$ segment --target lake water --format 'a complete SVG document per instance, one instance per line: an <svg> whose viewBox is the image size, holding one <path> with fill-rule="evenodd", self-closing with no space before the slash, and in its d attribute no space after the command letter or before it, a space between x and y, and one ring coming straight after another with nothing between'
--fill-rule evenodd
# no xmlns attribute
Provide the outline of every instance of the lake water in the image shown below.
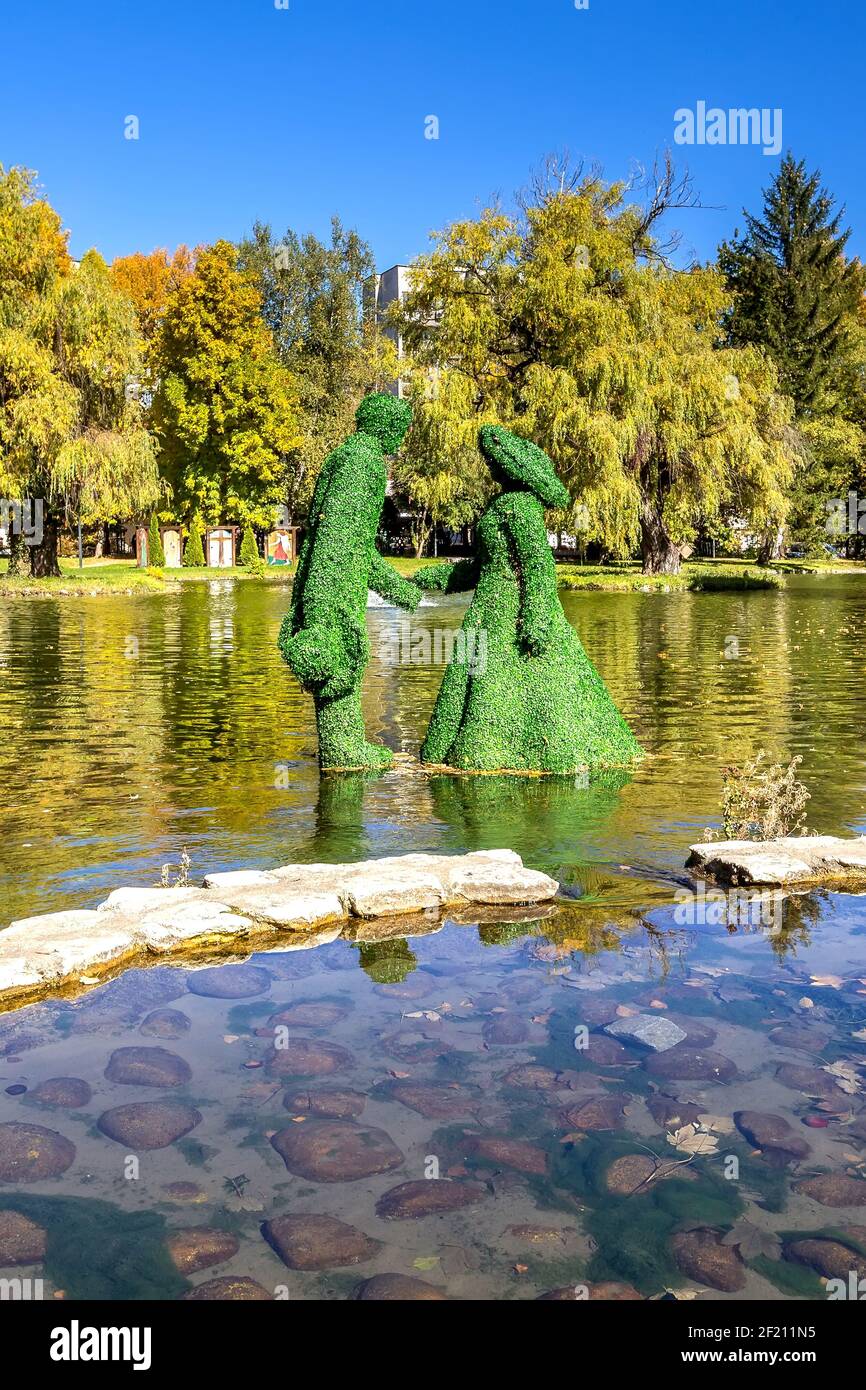
<svg viewBox="0 0 866 1390"><path fill-rule="evenodd" d="M687 847L717 822L722 767L764 749L778 761L801 755L810 829L828 833L866 832L863 683L866 580L799 578L782 593L563 596L567 613L649 756L634 775L537 780L428 776L413 761L442 675L428 655L462 621L461 603L426 603L406 629L396 609L368 611L373 653L364 699L368 731L406 756L385 776L318 778L312 710L274 647L288 589L254 582L183 584L171 595L3 602L0 619L0 925L37 912L94 905L119 883L153 884L186 848L193 877L228 868L509 846L566 885L574 901L548 917L420 925L412 936L257 956L252 977L203 976L167 966L129 972L98 990L0 1016L0 1123L41 1125L73 1142L76 1154L59 1177L0 1183L0 1219L14 1208L49 1233L42 1264L0 1266L0 1275L35 1274L70 1297L173 1297L215 1279L252 1279L272 1297L345 1298L378 1273L412 1277L454 1298L534 1298L555 1289L627 1283L645 1296L699 1290L699 1298L828 1297L825 1279L843 1265L866 1276L866 1128L861 1090L866 1061L866 899L834 892L730 909L737 920L721 922L683 891ZM180 1101L200 1117L187 1134L156 1150L106 1136L98 1122L107 1110L154 1100ZM605 1028L638 1015L671 1020L688 1036L673 1057L615 1041ZM162 1047L188 1065L142 1085L121 1079L111 1054L129 1047ZM220 1259L167 1254L172 1229L206 1226ZM338 1217L355 1235L315 1224L286 1238L260 1226L290 1215ZM81 1079L91 1094L75 1108L34 1091L55 1077ZM274 1064L274 1018L286 1012L294 1062ZM762 1141L740 1112L762 1115ZM827 1171L834 1182L796 1190ZM115 1258L98 1256L109 1234Z"/></svg>

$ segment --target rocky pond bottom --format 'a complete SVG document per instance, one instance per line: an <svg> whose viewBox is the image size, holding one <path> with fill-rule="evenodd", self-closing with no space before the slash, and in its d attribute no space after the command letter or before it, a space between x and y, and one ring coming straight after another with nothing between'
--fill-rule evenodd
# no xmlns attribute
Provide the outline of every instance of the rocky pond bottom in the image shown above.
<svg viewBox="0 0 866 1390"><path fill-rule="evenodd" d="M59 997L0 1015L0 1277L47 1299L470 1299L677 1298L826 1299L866 1277L866 899L847 894L811 894L775 905L782 920L699 923L701 905L634 907L636 884L622 883L605 904L576 901L507 922L411 924L412 936L264 953L199 969L162 964L126 972L76 998Z"/></svg>

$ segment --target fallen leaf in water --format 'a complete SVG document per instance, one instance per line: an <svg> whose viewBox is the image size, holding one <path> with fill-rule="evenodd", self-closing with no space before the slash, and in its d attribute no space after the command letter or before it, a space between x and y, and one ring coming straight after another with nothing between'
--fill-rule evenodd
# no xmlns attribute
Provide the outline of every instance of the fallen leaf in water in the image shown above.
<svg viewBox="0 0 866 1390"><path fill-rule="evenodd" d="M665 1287L664 1292L669 1294L678 1301L690 1301L696 1299L701 1291L700 1290L687 1288L676 1290Z"/></svg>
<svg viewBox="0 0 866 1390"><path fill-rule="evenodd" d="M513 1266L515 1273L520 1275L526 1274L528 1270L528 1266L518 1263Z"/></svg>
<svg viewBox="0 0 866 1390"><path fill-rule="evenodd" d="M721 1245L738 1247L743 1258L747 1260L763 1255L771 1259L778 1259L782 1248L781 1241L775 1233L763 1230L746 1219L742 1219L722 1238Z"/></svg>
<svg viewBox="0 0 866 1390"><path fill-rule="evenodd" d="M617 1006L616 1012L616 1016L622 1018L637 1016L637 1011L621 1004L622 1005Z"/></svg>
<svg viewBox="0 0 866 1390"><path fill-rule="evenodd" d="M422 1271L428 1271L436 1267L439 1262L439 1255L416 1258L413 1262L413 1267Z"/></svg>
<svg viewBox="0 0 866 1390"><path fill-rule="evenodd" d="M718 1153L718 1140L713 1134L699 1125L688 1124L666 1135L667 1142L680 1151L698 1156Z"/></svg>
<svg viewBox="0 0 866 1390"><path fill-rule="evenodd" d="M231 1034L223 1035L223 1042L227 1044L232 1044L238 1041L238 1035Z"/></svg>
<svg viewBox="0 0 866 1390"><path fill-rule="evenodd" d="M390 1068L388 1074L395 1079L406 1079L410 1077L411 1073Z"/></svg>
<svg viewBox="0 0 866 1390"><path fill-rule="evenodd" d="M650 1007L659 1010L667 1010L668 1006L663 1000L655 999L650 1002Z"/></svg>
<svg viewBox="0 0 866 1390"><path fill-rule="evenodd" d="M422 1019L432 1022L437 1022L441 1021L440 1015L435 1010L423 1010L404 1013L403 1018L414 1019Z"/></svg>
<svg viewBox="0 0 866 1390"><path fill-rule="evenodd" d="M843 1092L850 1095L857 1094L862 1088L861 1083L853 1066L847 1063L841 1061L826 1065L821 1069L834 1077L836 1083Z"/></svg>
<svg viewBox="0 0 866 1390"><path fill-rule="evenodd" d="M840 989L844 982L839 976L827 974L829 975L814 975L810 977L812 984L821 987L831 987L835 989Z"/></svg>
<svg viewBox="0 0 866 1390"><path fill-rule="evenodd" d="M734 1132L735 1126L733 1119L723 1116L708 1113L699 1115L698 1120L704 1127L719 1134L730 1134Z"/></svg>

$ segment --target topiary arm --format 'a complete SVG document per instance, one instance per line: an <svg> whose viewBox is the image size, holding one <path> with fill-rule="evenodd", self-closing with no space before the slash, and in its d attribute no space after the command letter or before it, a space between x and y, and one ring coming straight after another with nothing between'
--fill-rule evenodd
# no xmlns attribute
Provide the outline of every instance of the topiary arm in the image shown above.
<svg viewBox="0 0 866 1390"><path fill-rule="evenodd" d="M553 620L557 603L555 565L548 540L542 504L529 492L511 493L502 509L502 520L514 561L520 592L518 631L530 655L540 655L549 649L552 638Z"/></svg>
<svg viewBox="0 0 866 1390"><path fill-rule="evenodd" d="M386 600L411 612L416 611L423 593L417 584L399 574L378 552L374 551L371 561L368 579L369 588Z"/></svg>
<svg viewBox="0 0 866 1390"><path fill-rule="evenodd" d="M421 568L412 575L412 582L424 590L448 593L461 593L477 587L479 567L477 559L472 558L453 562L448 562Z"/></svg>

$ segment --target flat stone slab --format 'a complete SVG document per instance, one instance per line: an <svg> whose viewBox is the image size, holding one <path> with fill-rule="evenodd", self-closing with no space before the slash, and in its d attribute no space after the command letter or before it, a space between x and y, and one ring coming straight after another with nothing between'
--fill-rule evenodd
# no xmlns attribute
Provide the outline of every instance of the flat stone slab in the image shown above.
<svg viewBox="0 0 866 1390"><path fill-rule="evenodd" d="M781 886L798 883L814 883L861 879L866 885L866 836L850 839L828 836L803 836L764 841L706 842L692 846L685 866L714 881L733 886Z"/></svg>
<svg viewBox="0 0 866 1390"><path fill-rule="evenodd" d="M525 867L516 852L505 849L454 855L410 854L351 864L290 865L267 871L242 870L208 875L202 887L118 887L96 909L67 911L19 920L0 932L0 997L38 992L87 976L89 972L143 953L175 953L191 943L206 944L287 931L311 945L327 931L331 940L352 923L477 906L510 909L552 902L558 892L556 880Z"/></svg>
<svg viewBox="0 0 866 1390"><path fill-rule="evenodd" d="M686 1040L687 1033L670 1019L655 1015L640 1015L618 1020L606 1026L604 1031L616 1038L634 1041L656 1052L663 1052Z"/></svg>

